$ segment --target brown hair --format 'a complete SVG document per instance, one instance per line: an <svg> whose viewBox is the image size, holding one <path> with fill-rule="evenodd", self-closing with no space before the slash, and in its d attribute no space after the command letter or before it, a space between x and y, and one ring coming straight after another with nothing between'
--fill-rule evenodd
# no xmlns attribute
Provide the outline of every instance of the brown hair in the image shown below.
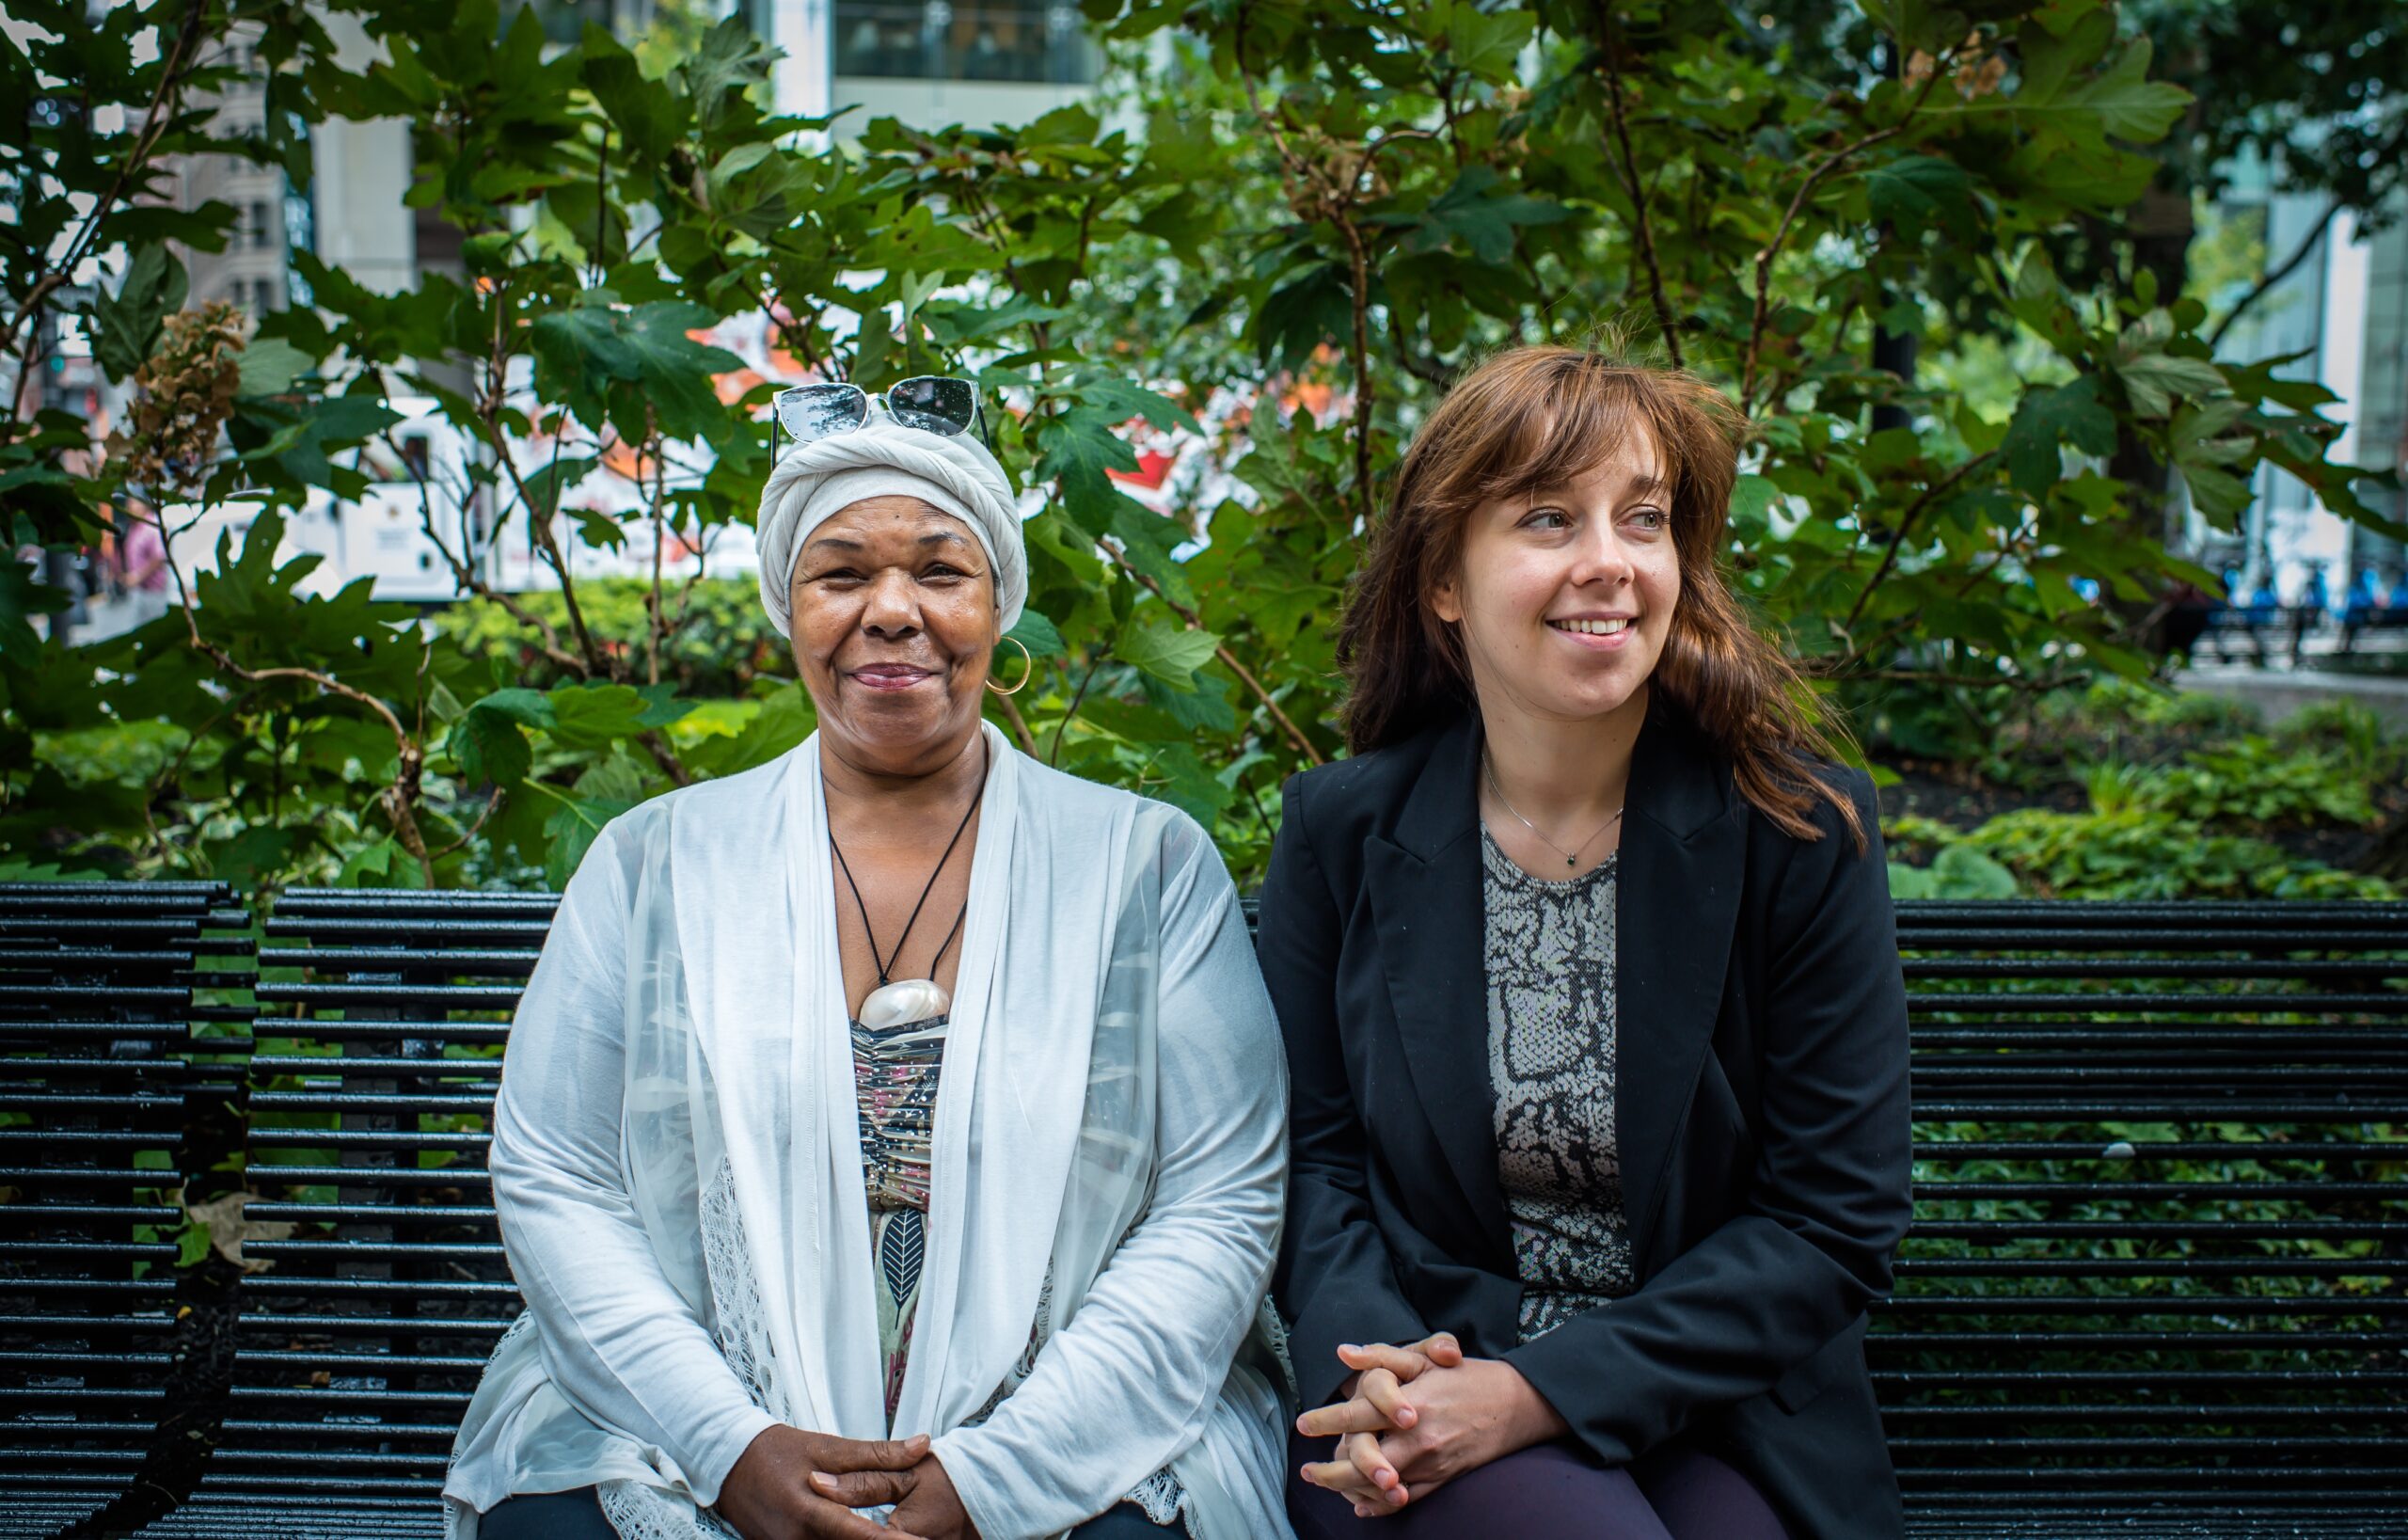
<svg viewBox="0 0 2408 1540"><path fill-rule="evenodd" d="M1346 606L1336 654L1351 683L1344 716L1351 751L1369 753L1476 706L1460 635L1429 607L1433 587L1459 570L1470 514L1489 500L1522 498L1572 483L1611 456L1635 425L1650 430L1665 463L1681 587L1664 650L1651 680L1732 764L1740 793L1787 833L1811 841L1821 836L1809 816L1814 800L1830 802L1862 849L1866 835L1854 802L1815 771L1816 762L1837 761L1844 730L1827 723L1809 700L1798 673L1773 642L1756 630L1723 577L1721 555L1744 421L1719 390L1686 371L1627 363L1604 352L1552 346L1517 348L1489 358L1455 385L1413 439Z"/></svg>

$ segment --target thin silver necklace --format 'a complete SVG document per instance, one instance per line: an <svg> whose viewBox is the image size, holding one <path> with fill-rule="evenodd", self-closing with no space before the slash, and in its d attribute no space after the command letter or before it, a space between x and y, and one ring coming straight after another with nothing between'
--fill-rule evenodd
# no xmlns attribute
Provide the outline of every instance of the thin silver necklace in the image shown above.
<svg viewBox="0 0 2408 1540"><path fill-rule="evenodd" d="M1566 849L1554 842L1533 823L1515 809L1503 791L1494 772L1493 761L1483 753L1482 767L1489 786L1503 806L1536 837L1550 849L1564 856L1567 867L1576 867L1579 854L1617 822L1623 816L1624 809L1620 807L1581 844L1571 849Z"/></svg>

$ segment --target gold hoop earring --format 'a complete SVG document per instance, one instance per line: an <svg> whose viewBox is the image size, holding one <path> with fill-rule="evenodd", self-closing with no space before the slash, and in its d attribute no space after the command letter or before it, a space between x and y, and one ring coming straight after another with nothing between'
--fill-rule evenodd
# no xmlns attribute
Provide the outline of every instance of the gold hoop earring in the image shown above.
<svg viewBox="0 0 2408 1540"><path fill-rule="evenodd" d="M1001 640L1021 648L1027 665L1021 681L1009 689L1003 689L997 686L991 677L986 683L986 688L999 695L1006 696L1016 694L1026 686L1034 672L1034 659L1026 646L1016 638L1006 635Z"/></svg>

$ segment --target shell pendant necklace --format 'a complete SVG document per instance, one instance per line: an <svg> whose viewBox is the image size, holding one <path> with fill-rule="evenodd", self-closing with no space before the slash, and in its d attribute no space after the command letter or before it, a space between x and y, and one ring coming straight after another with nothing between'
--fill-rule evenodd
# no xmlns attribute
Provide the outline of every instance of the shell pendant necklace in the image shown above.
<svg viewBox="0 0 2408 1540"><path fill-rule="evenodd" d="M1548 848L1564 856L1567 868L1576 868L1579 852L1586 849L1623 817L1624 808L1618 807L1613 814L1578 846L1568 850L1558 845L1515 809L1503 791L1495 774L1492 760L1483 753L1482 765L1488 785L1501 804L1537 838Z"/></svg>
<svg viewBox="0 0 2408 1540"><path fill-rule="evenodd" d="M983 800L986 776L983 767L978 787L924 888L891 954L882 957L861 892L830 824L830 845L855 900L879 983L863 1000L858 1018L861 1026L874 1031L940 1017L950 1011L950 994L933 979L943 956L960 931L966 916L967 897L954 923L929 961L927 977L895 980L889 976L937 881Z"/></svg>

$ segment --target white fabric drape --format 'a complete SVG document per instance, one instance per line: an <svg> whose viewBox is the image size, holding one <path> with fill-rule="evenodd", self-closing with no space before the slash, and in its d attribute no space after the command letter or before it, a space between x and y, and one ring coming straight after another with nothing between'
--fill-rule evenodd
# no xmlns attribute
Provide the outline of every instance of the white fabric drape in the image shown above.
<svg viewBox="0 0 2408 1540"><path fill-rule="evenodd" d="M745 1446L774 1421L859 1439L887 1437L852 1071L816 738L771 764L643 803L605 829L570 883L510 1036L489 1162L503 1241L529 1306L497 1350L460 1431L445 1492L452 1535L473 1540L477 1516L509 1495L600 1484L612 1519L641 1540L731 1533L707 1509ZM1047 770L989 727L990 769L939 1095L923 1291L894 1434L927 1433L985 1540L1058 1534L1169 1466L1201 1540L1283 1536L1284 1414L1259 1319L1284 1199L1284 1058L1231 884L1207 835L1175 809Z"/></svg>

